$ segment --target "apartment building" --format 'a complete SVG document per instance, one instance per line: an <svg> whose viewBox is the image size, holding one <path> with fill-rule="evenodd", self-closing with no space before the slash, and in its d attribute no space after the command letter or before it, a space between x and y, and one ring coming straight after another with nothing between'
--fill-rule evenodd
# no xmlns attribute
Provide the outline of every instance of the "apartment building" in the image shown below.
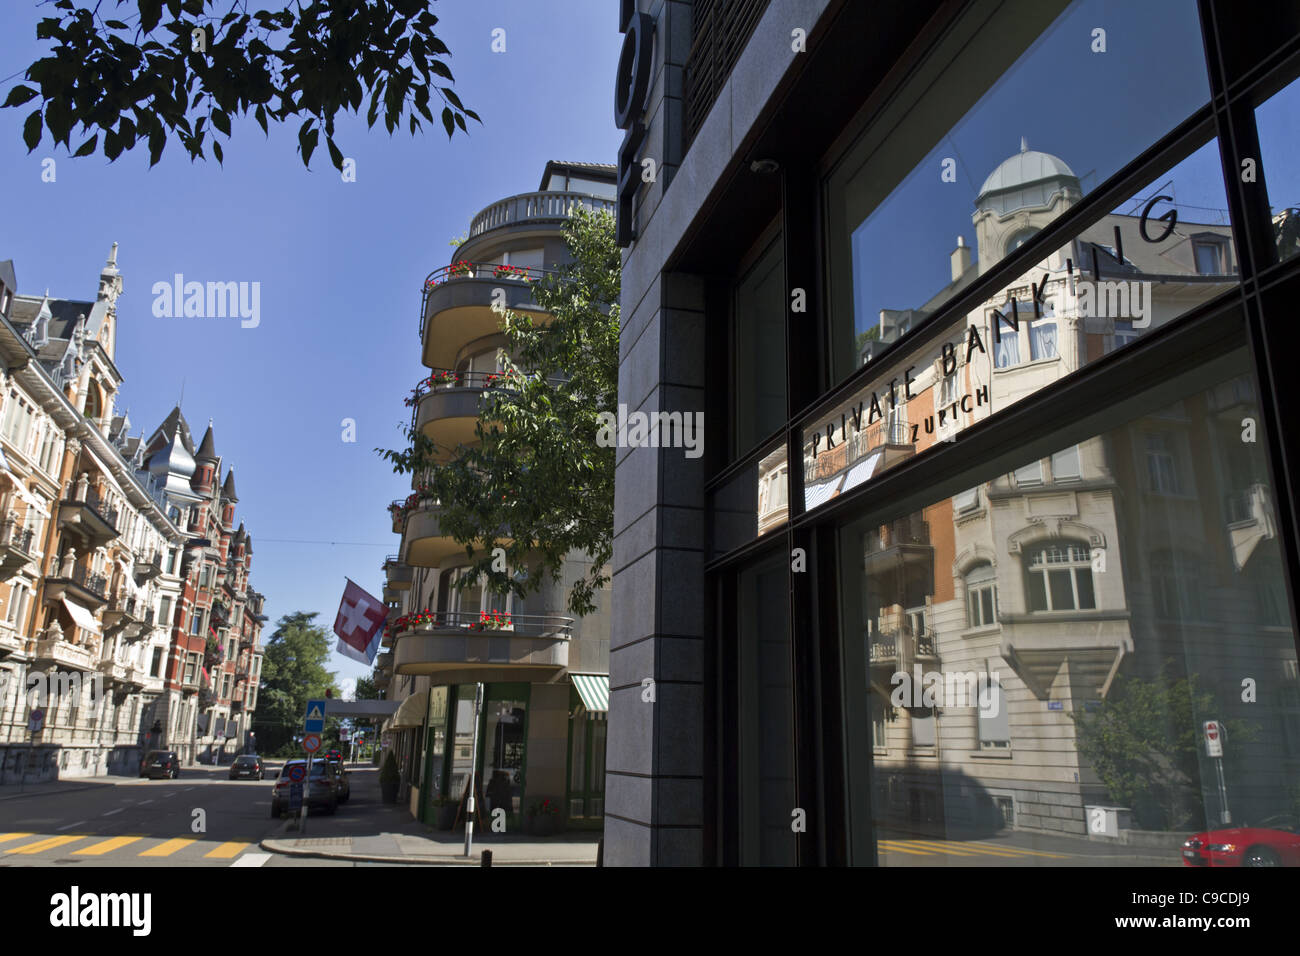
<svg viewBox="0 0 1300 956"><path fill-rule="evenodd" d="M188 523L164 477L150 470L146 444L114 406L123 379L114 363L119 300L123 289L115 244L100 276L94 301L18 295L12 262L0 263L0 355L4 376L0 439L3 456L0 532L4 553L0 566L0 784L108 773L135 773L145 750L173 746L192 758L200 707L186 709L180 697L197 695L197 683L186 696L176 691L177 643L175 621L185 603L189 556L197 551ZM255 697L258 620L240 622L240 648L227 670L235 687L218 701L228 707ZM237 552L243 582L251 547Z"/></svg>
<svg viewBox="0 0 1300 956"><path fill-rule="evenodd" d="M404 770L405 796L415 816L437 824L439 802L462 800L470 777L476 684L484 684L475 770L480 809L505 808L510 832L525 826L529 809L547 799L561 806L568 827L596 827L604 815L604 748L608 685L608 591L597 595L598 610L578 621L565 613L568 588L590 563L582 554L570 555L561 581L523 598L491 592L479 582L458 588L467 566L464 548L439 528L439 503L425 494L416 475L411 496L390 506L393 533L401 535L400 552L386 560L384 597L393 611L374 674L389 699L403 702L385 729ZM571 258L560 231L573 206L613 210L613 167L596 164L549 162L537 190L499 200L477 214L449 263L426 278L419 322L423 364L432 371L411 394L413 426L434 442L440 455L450 457L458 446L474 441L482 394L494 386L506 340L500 329L500 306L546 318L532 299L530 284ZM428 609L431 618L414 624L409 616Z"/></svg>
<svg viewBox="0 0 1300 956"><path fill-rule="evenodd" d="M650 412L704 412L709 436L702 459L659 447L631 448L617 466L605 863L617 865L964 865L989 852L979 843L997 834L999 865L1067 865L1084 852L1176 863L1191 832L1295 817L1300 714L1296 637L1295 383L1286 336L1300 291L1293 152L1286 144L1300 98L1295 5L1263 4L1254 30L1224 1L1163 0L1124 8L1091 0L969 0L885 6L832 0L631 0L621 4L619 234L623 246L621 403ZM1242 857L1266 866L1268 848Z"/></svg>

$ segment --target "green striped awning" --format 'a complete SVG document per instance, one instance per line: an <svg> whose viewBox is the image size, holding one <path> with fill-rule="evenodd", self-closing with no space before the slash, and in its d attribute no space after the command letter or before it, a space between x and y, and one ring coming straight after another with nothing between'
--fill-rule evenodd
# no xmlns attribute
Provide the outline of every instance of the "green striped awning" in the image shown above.
<svg viewBox="0 0 1300 956"><path fill-rule="evenodd" d="M570 674L571 679L581 699L584 706L589 712L599 714L607 713L609 698L609 680L608 675L598 674Z"/></svg>

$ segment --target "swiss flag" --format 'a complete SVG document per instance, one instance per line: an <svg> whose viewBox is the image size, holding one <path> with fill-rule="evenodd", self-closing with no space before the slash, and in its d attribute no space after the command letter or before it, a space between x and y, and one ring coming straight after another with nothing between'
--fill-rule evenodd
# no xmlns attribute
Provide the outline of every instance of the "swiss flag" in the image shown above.
<svg viewBox="0 0 1300 956"><path fill-rule="evenodd" d="M377 653L388 610L382 601L348 579L334 625L334 632L339 636L338 652L362 663L372 664Z"/></svg>

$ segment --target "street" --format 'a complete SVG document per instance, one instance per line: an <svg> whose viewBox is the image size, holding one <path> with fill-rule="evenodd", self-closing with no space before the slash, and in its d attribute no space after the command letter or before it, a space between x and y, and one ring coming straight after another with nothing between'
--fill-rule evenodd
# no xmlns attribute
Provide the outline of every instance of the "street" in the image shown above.
<svg viewBox="0 0 1300 956"><path fill-rule="evenodd" d="M17 794L12 787L0 792L0 867L31 866L69 866L155 867L198 866L221 867L376 865L342 861L279 856L259 850L259 841L282 830L285 822L270 818L270 788L279 769L279 763L269 765L265 781L228 780L228 768L184 768L177 780L154 780L117 777L86 778L85 789ZM338 808L336 819L367 815L374 787L355 787L356 781L377 772L367 766L350 770L356 796ZM312 817L308 824L308 835L314 823L323 817Z"/></svg>

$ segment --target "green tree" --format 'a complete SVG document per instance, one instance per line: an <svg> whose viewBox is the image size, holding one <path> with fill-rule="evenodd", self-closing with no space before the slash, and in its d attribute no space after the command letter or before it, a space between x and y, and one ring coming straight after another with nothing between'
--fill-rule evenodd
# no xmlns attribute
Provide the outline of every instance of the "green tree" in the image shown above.
<svg viewBox="0 0 1300 956"><path fill-rule="evenodd" d="M1164 673L1149 681L1130 676L1117 677L1107 698L1094 709L1077 711L1072 717L1076 725L1078 753L1093 767L1113 802L1133 809L1140 827L1146 829L1178 829L1206 820L1201 782L1211 770L1201 768L1200 738L1203 720L1216 719L1221 712L1212 694L1198 686L1196 674L1173 679ZM1229 719L1223 722L1236 753L1257 734L1257 727L1243 720Z"/></svg>
<svg viewBox="0 0 1300 956"><path fill-rule="evenodd" d="M324 667L330 652L330 637L323 627L312 622L318 613L300 611L282 617L264 647L261 684L255 721L259 750L267 755L297 753L293 738L301 732L308 699L324 697L327 689L336 692L334 674Z"/></svg>
<svg viewBox="0 0 1300 956"><path fill-rule="evenodd" d="M380 698L379 690L372 678L364 676L356 679L354 696L356 700L372 700Z"/></svg>
<svg viewBox="0 0 1300 956"><path fill-rule="evenodd" d="M58 0L52 5L59 15L40 20L36 37L52 42L52 52L29 66L2 105L17 108L40 96L43 103L27 116L22 135L30 151L40 144L44 131L76 156L93 155L99 148L110 161L142 140L147 140L151 165L157 163L169 138L174 136L193 159L206 158L206 144L219 163L224 157L217 133L230 140L232 119L251 113L262 128L301 117L298 138L303 164L308 165L323 129L332 164L341 171L345 157L335 141L335 120L340 111L358 113L368 96L367 123L372 128L381 112L389 134L405 123L413 135L423 120L433 123L436 108L448 137L478 115L464 106L450 84L455 80L445 61L450 51L432 30L438 21L426 0L314 0L248 13L246 0L115 0L123 20L100 14L105 0ZM71 137L85 138L73 152ZM202 50L193 32L202 31Z"/></svg>
<svg viewBox="0 0 1300 956"><path fill-rule="evenodd" d="M405 433L411 444L403 450L379 450L397 472L427 476L425 495L440 500L439 527L465 547L472 569L484 575L493 591L523 596L539 588L547 578L559 581L565 556L576 549L592 559L588 571L572 583L566 604L578 616L595 610L594 593L609 580L607 569L612 554L615 448L597 445L601 412L612 414L616 408L621 257L615 239L612 215L578 207L562 230L573 261L538 283L533 298L552 319L539 325L527 314L503 311L502 328L516 362L505 359L500 387L485 391L474 445L458 447L450 461L438 465L431 441L409 427ZM497 561L496 548L504 550L505 562Z"/></svg>

